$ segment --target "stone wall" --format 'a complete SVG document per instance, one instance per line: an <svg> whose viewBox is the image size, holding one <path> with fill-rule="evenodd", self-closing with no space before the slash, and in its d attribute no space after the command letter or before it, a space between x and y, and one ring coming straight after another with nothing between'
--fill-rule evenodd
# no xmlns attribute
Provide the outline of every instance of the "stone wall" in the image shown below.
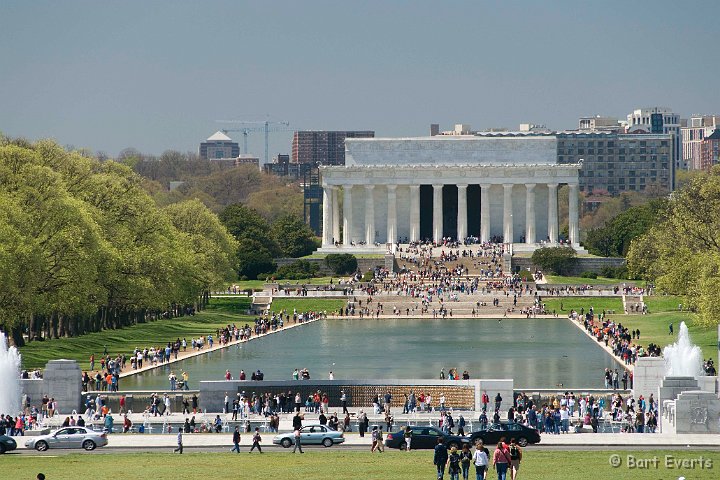
<svg viewBox="0 0 720 480"><path fill-rule="evenodd" d="M579 276L584 272L592 272L600 274L602 269L607 266L616 267L623 266L626 262L624 258L608 257L576 257L574 265L569 269L568 276ZM512 256L512 271L521 270L528 270L533 271L537 268L532 262L530 257L526 257ZM588 279L588 283L592 285L592 279ZM618 284L622 284L624 280L618 280Z"/></svg>
<svg viewBox="0 0 720 480"><path fill-rule="evenodd" d="M363 273L378 266L381 267L386 266L386 259L380 255L378 258L357 258L358 268ZM320 274L324 276L337 276L327 266L325 262L325 258L309 258L303 260L306 260L312 264L318 265ZM297 258L276 258L274 261L278 267L289 265L300 259ZM343 253L342 251L338 251L338 253Z"/></svg>
<svg viewBox="0 0 720 480"><path fill-rule="evenodd" d="M484 380L456 381L446 380L389 380L383 381L361 380L274 381L200 381L200 394L202 407L212 412L221 411L226 391L231 398L238 393L276 393L285 392L300 393L303 403L308 396L319 390L329 395L331 408L340 407L340 391L344 390L348 398L348 405L355 409L372 407L372 398L377 394L382 398L387 391L391 392L393 399L391 403L393 407L401 408L404 402L404 394L414 391L418 395L421 391L433 396L433 405L437 407L440 394L446 395L446 406L458 409L479 409L482 392L486 390L491 399L499 392L504 400L503 405L510 405L513 397L513 379Z"/></svg>
<svg viewBox="0 0 720 480"><path fill-rule="evenodd" d="M81 393L82 383L81 376L82 372L76 361L60 359L48 362L44 370L43 379L21 380L21 393L30 397L30 405L40 406L42 397L47 394L49 398L54 398L58 404L58 412L68 414L74 410L79 412L81 407Z"/></svg>

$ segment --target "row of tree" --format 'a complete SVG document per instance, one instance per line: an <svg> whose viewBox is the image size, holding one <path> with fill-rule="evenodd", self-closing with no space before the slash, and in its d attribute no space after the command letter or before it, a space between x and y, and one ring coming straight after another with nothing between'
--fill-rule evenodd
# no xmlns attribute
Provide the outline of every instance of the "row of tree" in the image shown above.
<svg viewBox="0 0 720 480"><path fill-rule="evenodd" d="M720 290L720 166L715 166L711 171L697 175L682 188L675 191L650 228L631 242L627 257L631 274L654 282L659 290L666 293L686 296L689 307L697 311L701 321L707 324L717 324L720 318L720 302L717 297Z"/></svg>
<svg viewBox="0 0 720 480"><path fill-rule="evenodd" d="M0 299L0 328L10 332L15 343L22 346L24 332L29 338L71 336L107 328L115 328L164 316L182 315L189 308L200 308L207 299L209 291L231 277L237 243L214 214L199 201L189 200L159 208L143 187L143 180L127 166L111 161L101 162L77 152L70 152L50 141L29 142L0 137Z"/></svg>

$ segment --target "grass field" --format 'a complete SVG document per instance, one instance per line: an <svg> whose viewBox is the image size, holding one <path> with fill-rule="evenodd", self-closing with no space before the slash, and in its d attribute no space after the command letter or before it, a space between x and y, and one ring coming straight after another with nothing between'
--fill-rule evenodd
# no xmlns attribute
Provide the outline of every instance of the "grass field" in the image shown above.
<svg viewBox="0 0 720 480"><path fill-rule="evenodd" d="M678 304L685 304L684 298L676 296L644 296L643 300L647 306L649 313L668 312L678 312Z"/></svg>
<svg viewBox="0 0 720 480"><path fill-rule="evenodd" d="M329 284L331 279L335 284L341 277L337 276L333 277L327 276L325 277L320 277L295 280L276 280L275 283L294 285L322 285ZM239 290L251 289L258 290L262 290L267 282L264 278L263 280L245 280L233 282L233 285L237 286Z"/></svg>
<svg viewBox="0 0 720 480"><path fill-rule="evenodd" d="M250 479L264 479L275 478L325 480L368 480L392 478L405 479L431 479L436 477L432 451L401 452L388 450L383 454L354 451L344 451L336 447L331 451L308 449L304 455L293 454L289 451L247 455L245 446L242 454L226 453L185 453L181 457L168 452L153 453L83 454L56 456L3 455L2 462L3 472L15 472L7 478L34 479L40 471L50 480L75 480L79 478L120 478L124 480L169 479L173 478L226 480L239 478ZM601 478L631 478L635 480L675 479L682 475L692 480L717 478L717 470L720 466L720 452L684 450L639 451L539 451L530 447L524 451L520 478L536 480L583 480ZM704 459L710 462L710 468L678 469L666 469L665 455L670 455L677 460ZM628 455L638 459L659 458L658 468L628 468ZM617 469L610 465L611 455L619 455L621 464ZM491 466L487 479L497 478ZM474 468L471 467L471 477L475 478Z"/></svg>
<svg viewBox="0 0 720 480"><path fill-rule="evenodd" d="M346 301L342 299L328 299L306 298L301 297L297 298L278 298L273 300L270 310L273 312L279 312L285 310L291 314L295 308L298 312L315 311L327 311L329 314L336 311L341 307L345 306Z"/></svg>
<svg viewBox="0 0 720 480"><path fill-rule="evenodd" d="M83 370L89 368L89 357L94 352L97 360L106 346L109 354L131 353L135 347L156 346L162 345L177 338L189 338L212 333L218 328L240 320L244 322L249 317L238 315L249 308L251 300L245 296L235 298L212 298L207 309L193 316L161 320L132 326L121 329L96 332L76 337L32 342L21 348L23 368L43 368L48 360L61 358L77 360Z"/></svg>
<svg viewBox="0 0 720 480"><path fill-rule="evenodd" d="M707 327L697 324L693 319L693 314L686 312L675 312L663 312L645 315L627 315L615 319L631 330L640 330L641 334L640 344L645 345L653 343L661 346L665 346L676 341L679 330L679 325L683 321L687 324L690 336L692 342L700 347L704 358L712 357L718 365L717 346L717 326ZM674 334L670 336L668 326L672 321L674 329Z"/></svg>
<svg viewBox="0 0 720 480"><path fill-rule="evenodd" d="M556 297L544 296L543 301L548 311L556 311L558 315L565 316L572 310L579 312L582 308L586 313L591 306L596 313L600 313L604 310L613 310L618 313L623 313L623 306L621 297L576 297L572 296L566 297Z"/></svg>
<svg viewBox="0 0 720 480"><path fill-rule="evenodd" d="M634 285L638 282L628 280L599 277L595 279L579 277L548 275L545 276L547 284L568 285L621 285L623 284Z"/></svg>
<svg viewBox="0 0 720 480"><path fill-rule="evenodd" d="M358 259L380 259L384 258L384 254L353 254L354 257ZM325 258L328 254L320 253L314 253L303 257L299 257L302 259L312 259ZM343 253L342 251L337 253Z"/></svg>

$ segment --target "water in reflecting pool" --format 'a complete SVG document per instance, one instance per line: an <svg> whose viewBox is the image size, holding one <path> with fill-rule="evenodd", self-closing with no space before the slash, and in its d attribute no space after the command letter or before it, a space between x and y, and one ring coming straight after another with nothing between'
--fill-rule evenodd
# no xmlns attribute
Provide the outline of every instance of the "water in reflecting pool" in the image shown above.
<svg viewBox="0 0 720 480"><path fill-rule="evenodd" d="M620 368L612 358L567 319L506 319L502 321L483 319L413 320L400 318L392 320L334 320L320 321L229 348L203 355L121 380L121 389L169 389L167 378L171 370L178 374L183 369L190 374L190 388L197 388L199 380L222 380L227 368L236 379L243 368L249 380L251 372L261 368L267 380L290 380L294 368L308 368L313 379L327 379L329 371L333 370L335 379L382 379L439 378L441 369L467 370L472 378L514 378L516 389L555 388L561 383L568 388L602 388L604 368Z"/></svg>

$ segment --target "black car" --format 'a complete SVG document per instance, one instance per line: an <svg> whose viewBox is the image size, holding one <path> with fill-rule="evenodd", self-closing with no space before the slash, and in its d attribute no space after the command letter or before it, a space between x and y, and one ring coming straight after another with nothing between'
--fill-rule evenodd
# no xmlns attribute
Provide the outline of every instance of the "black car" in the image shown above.
<svg viewBox="0 0 720 480"><path fill-rule="evenodd" d="M429 426L410 426L412 431L411 446L411 450L418 449L434 449L437 444L437 438L443 438L445 444L449 449L453 446L459 449L465 444L469 444L469 438L456 435L445 435L440 429ZM388 433L385 440L385 446L389 448L394 448L405 449L406 445L404 435L405 430L404 428L396 432Z"/></svg>
<svg viewBox="0 0 720 480"><path fill-rule="evenodd" d="M4 454L7 451L11 451L16 449L17 445L15 441L12 437L5 435L0 435L0 454Z"/></svg>
<svg viewBox="0 0 720 480"><path fill-rule="evenodd" d="M470 442L474 444L477 439L481 439L485 445L490 445L497 444L503 437L508 444L514 438L519 445L523 447L529 444L539 443L541 439L539 433L536 429L516 423L495 423L488 425L487 429L470 433Z"/></svg>

